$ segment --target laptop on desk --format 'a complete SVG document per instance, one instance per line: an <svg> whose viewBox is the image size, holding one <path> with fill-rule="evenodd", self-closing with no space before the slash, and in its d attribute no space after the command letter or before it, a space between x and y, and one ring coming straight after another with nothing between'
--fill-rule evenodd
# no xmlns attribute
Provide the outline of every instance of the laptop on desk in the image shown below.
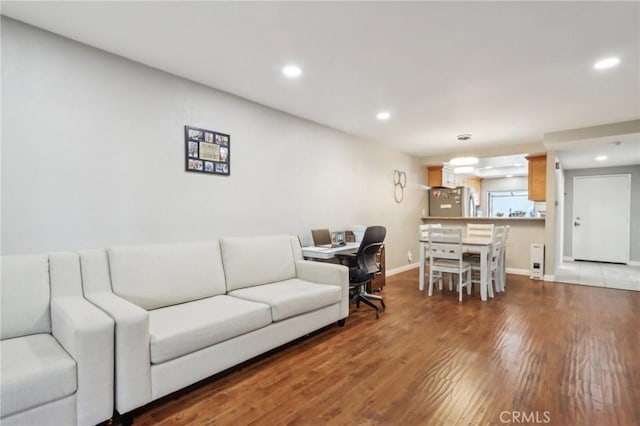
<svg viewBox="0 0 640 426"><path fill-rule="evenodd" d="M345 232L334 232L334 238L335 242L332 242L332 237L330 231L327 229L315 229L311 230L314 246L318 247L327 248L337 248L345 245Z"/></svg>

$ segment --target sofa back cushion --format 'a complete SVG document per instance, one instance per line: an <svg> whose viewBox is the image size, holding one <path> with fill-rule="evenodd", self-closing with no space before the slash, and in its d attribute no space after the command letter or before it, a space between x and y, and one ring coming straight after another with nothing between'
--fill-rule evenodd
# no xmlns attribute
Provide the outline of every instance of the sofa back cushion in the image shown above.
<svg viewBox="0 0 640 426"><path fill-rule="evenodd" d="M1 339L5 339L34 334L51 332L50 304L49 264L47 255L22 255L18 256L3 256L1 260L1 282L0 309Z"/></svg>
<svg viewBox="0 0 640 426"><path fill-rule="evenodd" d="M107 250L112 288L114 293L147 310L183 303L225 293L225 280L218 241L207 242L123 247L114 247Z"/></svg>
<svg viewBox="0 0 640 426"><path fill-rule="evenodd" d="M220 242L226 279L227 291L286 280L296 277L294 257L290 236L268 236L264 237L250 237L224 238Z"/></svg>

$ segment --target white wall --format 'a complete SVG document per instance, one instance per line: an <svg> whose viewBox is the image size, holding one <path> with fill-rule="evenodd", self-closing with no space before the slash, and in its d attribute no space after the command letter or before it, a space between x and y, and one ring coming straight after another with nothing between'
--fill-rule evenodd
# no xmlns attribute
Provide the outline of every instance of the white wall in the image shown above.
<svg viewBox="0 0 640 426"><path fill-rule="evenodd" d="M221 236L287 233L300 235L304 243L310 242L309 229L316 227L339 229L351 224L381 224L387 226L387 268L406 266L408 249L417 257L417 229L426 200L422 170L418 160L331 129L295 117L4 18L2 22L2 253L7 254L108 247L117 244L155 243L210 239ZM231 134L231 177L221 177L184 172L183 126L188 124ZM409 179L402 205L394 202L393 169L405 170Z"/></svg>
<svg viewBox="0 0 640 426"><path fill-rule="evenodd" d="M555 200L557 204L555 207L555 231L554 229L555 237L555 270L562 264L563 258L564 230L563 224L564 220L565 203L564 190L565 185L564 180L564 171L559 162L558 158L555 159L559 166L555 171L555 177L554 184L556 196Z"/></svg>

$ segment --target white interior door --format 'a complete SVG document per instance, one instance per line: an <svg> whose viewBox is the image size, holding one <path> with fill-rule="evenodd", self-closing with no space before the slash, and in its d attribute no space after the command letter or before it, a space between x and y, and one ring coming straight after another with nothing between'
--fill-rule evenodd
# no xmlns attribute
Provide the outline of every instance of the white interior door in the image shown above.
<svg viewBox="0 0 640 426"><path fill-rule="evenodd" d="M629 259L630 227L630 174L620 175L586 176L574 177L573 188L573 206L572 241L573 259L581 260L627 263Z"/></svg>

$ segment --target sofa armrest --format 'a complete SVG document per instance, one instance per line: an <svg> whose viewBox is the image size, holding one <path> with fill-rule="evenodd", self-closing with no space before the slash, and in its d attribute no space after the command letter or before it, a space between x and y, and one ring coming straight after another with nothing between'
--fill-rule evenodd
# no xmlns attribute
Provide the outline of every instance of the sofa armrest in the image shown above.
<svg viewBox="0 0 640 426"><path fill-rule="evenodd" d="M51 305L52 334L76 362L77 374L77 424L82 425L93 425L104 421L110 418L113 412L113 385L114 375L113 350L114 322L106 314L83 298L75 296L53 298Z"/></svg>
<svg viewBox="0 0 640 426"><path fill-rule="evenodd" d="M296 273L298 278L308 281L321 284L336 285L342 287L342 295L340 311L340 319L348 317L349 311L349 270L346 266L334 264L301 260L296 261Z"/></svg>
<svg viewBox="0 0 640 426"><path fill-rule="evenodd" d="M152 400L151 381L151 371L149 333L149 313L142 308L110 292L97 292L85 295L89 300L108 314L115 322L115 407L118 412L123 414L148 403Z"/></svg>

